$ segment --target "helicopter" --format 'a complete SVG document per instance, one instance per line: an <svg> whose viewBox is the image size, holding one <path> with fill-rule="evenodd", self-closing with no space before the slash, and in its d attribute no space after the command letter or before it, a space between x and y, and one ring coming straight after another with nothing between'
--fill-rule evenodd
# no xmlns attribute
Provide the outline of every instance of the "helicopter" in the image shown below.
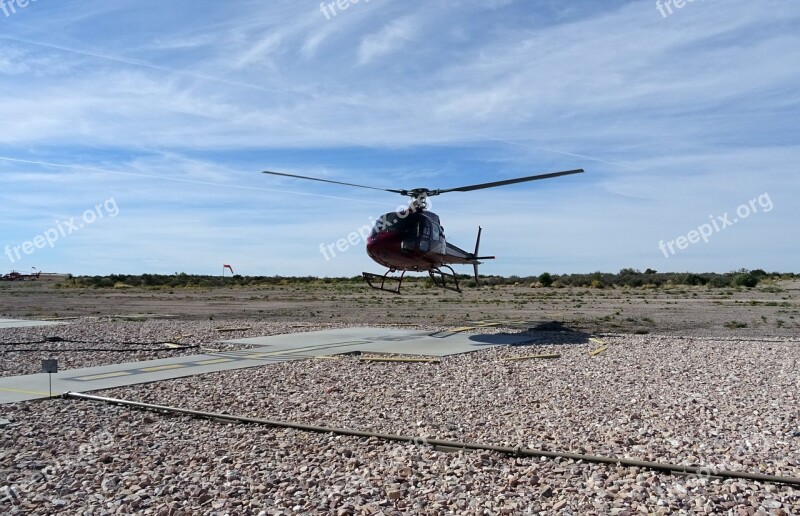
<svg viewBox="0 0 800 516"><path fill-rule="evenodd" d="M318 178L264 170L264 174L308 180L366 189L395 193L412 198L407 209L384 214L376 222L367 240L366 250L371 259L388 269L384 275L362 272L363 279L373 289L399 294L405 272L427 272L436 287L461 293L456 274L451 265L472 265L476 284L478 284L478 266L485 260L495 259L495 256L478 256L482 229L478 227L478 233L473 253L447 242L439 216L427 209L427 198L451 192L466 192L581 173L583 169L568 170L446 189L417 188L409 190L381 188ZM398 271L402 272L399 277L389 275ZM394 288L387 286L387 280L391 286L396 281Z"/></svg>

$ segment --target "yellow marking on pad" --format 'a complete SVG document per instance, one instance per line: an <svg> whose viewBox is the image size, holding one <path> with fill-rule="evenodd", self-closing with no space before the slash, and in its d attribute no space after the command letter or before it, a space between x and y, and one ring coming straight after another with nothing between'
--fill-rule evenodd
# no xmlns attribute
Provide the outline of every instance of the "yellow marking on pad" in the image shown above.
<svg viewBox="0 0 800 516"><path fill-rule="evenodd" d="M302 358L302 356L292 352L288 351L282 351L278 352L261 353L251 354L245 354L239 355L239 358L243 360L253 360L276 359L285 359L287 360L297 358Z"/></svg>
<svg viewBox="0 0 800 516"><path fill-rule="evenodd" d="M458 333L474 329L478 328L475 326L471 326L469 327L464 327L456 328L449 330L449 332L454 333Z"/></svg>
<svg viewBox="0 0 800 516"><path fill-rule="evenodd" d="M286 356L296 356L302 352L308 352L312 353L316 351L320 351L340 347L347 347L357 345L366 344L370 343L367 341L354 341L350 342L313 345L309 346L279 350L268 352L260 353L259 357Z"/></svg>
<svg viewBox="0 0 800 516"><path fill-rule="evenodd" d="M598 338L593 337L589 339L589 341L594 342L601 345L605 345L606 343L606 342Z"/></svg>
<svg viewBox="0 0 800 516"><path fill-rule="evenodd" d="M184 364L169 364L165 365L143 368L141 368L140 371L149 372L174 369L183 368L187 366Z"/></svg>
<svg viewBox="0 0 800 516"><path fill-rule="evenodd" d="M604 346L604 347L599 348L589 353L591 357L592 356L595 356L600 354L608 349L608 346Z"/></svg>
<svg viewBox="0 0 800 516"><path fill-rule="evenodd" d="M561 358L561 354L543 354L541 355L534 355L518 357L511 357L501 359L504 361L517 361L537 359L556 359Z"/></svg>
<svg viewBox="0 0 800 516"><path fill-rule="evenodd" d="M488 322L480 321L475 324L476 325L461 327L449 330L448 331L452 333L459 333L489 327L498 326L504 323L500 322Z"/></svg>
<svg viewBox="0 0 800 516"><path fill-rule="evenodd" d="M479 329L490 325L477 325L475 326L469 326L456 328L448 330L449 332L454 333L458 333Z"/></svg>
<svg viewBox="0 0 800 516"><path fill-rule="evenodd" d="M18 389L4 388L0 388L0 391L4 392L8 392L26 394L41 396L49 396L49 393L45 393L36 391L31 391Z"/></svg>
<svg viewBox="0 0 800 516"><path fill-rule="evenodd" d="M133 373L125 371L116 372L100 374L74 378L75 380L86 381L96 380L116 377L125 376L131 375Z"/></svg>
<svg viewBox="0 0 800 516"><path fill-rule="evenodd" d="M416 359L394 358L363 357L359 358L360 361L381 362L389 362L412 363L438 363L441 361L437 359Z"/></svg>
<svg viewBox="0 0 800 516"><path fill-rule="evenodd" d="M221 363L229 362L234 361L234 359L226 358L221 358L219 359L214 359L195 362L194 364L201 365L207 365Z"/></svg>

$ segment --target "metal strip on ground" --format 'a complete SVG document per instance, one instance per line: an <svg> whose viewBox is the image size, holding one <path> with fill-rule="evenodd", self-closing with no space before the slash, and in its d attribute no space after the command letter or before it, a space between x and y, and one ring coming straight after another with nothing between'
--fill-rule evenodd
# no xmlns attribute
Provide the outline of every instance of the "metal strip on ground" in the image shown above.
<svg viewBox="0 0 800 516"><path fill-rule="evenodd" d="M248 423L320 433L328 433L365 438L375 438L387 441L408 443L408 444L437 446L455 450L477 450L490 451L518 457L526 457L563 458L600 464L617 465L661 471L672 474L691 474L703 478L711 475L721 478L731 478L796 486L800 486L800 478L738 471L720 470L710 467L679 465L661 462L643 461L629 458L596 456L569 452L538 450L518 447L516 448L484 444L441 440L432 438L408 436L319 426L314 425L205 412L195 410L144 403L140 402L72 393L64 393L64 398L99 402L165 413L187 415L191 417L239 423Z"/></svg>

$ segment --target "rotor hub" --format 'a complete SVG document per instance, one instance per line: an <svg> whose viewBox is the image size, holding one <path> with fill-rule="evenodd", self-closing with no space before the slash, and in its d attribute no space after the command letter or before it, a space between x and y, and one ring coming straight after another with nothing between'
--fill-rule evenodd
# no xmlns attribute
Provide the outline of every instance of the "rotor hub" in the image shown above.
<svg viewBox="0 0 800 516"><path fill-rule="evenodd" d="M422 192L417 195L414 195L412 200L410 204L410 209L413 211L424 211L428 206L427 200L429 196L427 192Z"/></svg>

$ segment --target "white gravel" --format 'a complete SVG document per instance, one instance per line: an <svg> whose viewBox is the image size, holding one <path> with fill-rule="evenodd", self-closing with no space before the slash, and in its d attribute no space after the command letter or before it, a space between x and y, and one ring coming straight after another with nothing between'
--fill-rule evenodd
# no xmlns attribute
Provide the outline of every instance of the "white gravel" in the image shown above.
<svg viewBox="0 0 800 516"><path fill-rule="evenodd" d="M731 514L796 514L800 503L800 492L790 488L742 481L720 481L669 476L645 470L552 460L520 459L489 453L444 453L421 447L370 440L160 416L82 402L47 401L27 411L13 411L20 422L2 434L3 450L0 454L6 493L15 492L0 503L0 510L7 513L116 514L502 514L642 514L712 514L732 509ZM47 420L56 417L72 424L47 427Z"/></svg>
<svg viewBox="0 0 800 516"><path fill-rule="evenodd" d="M443 358L439 364L362 362L354 358L293 362L106 391L101 395L209 411L389 433L620 457L800 477L800 342L791 339L735 340L660 336L603 335L610 349L592 358L588 352L600 346L578 335L548 333L534 335L538 345L487 349L476 353ZM509 514L800 514L800 491L789 487L751 482L672 476L636 469L561 461L511 458L489 453L445 453L422 447L136 412L87 402L54 400L2 407L3 415L15 423L1 431L0 479L19 496L0 502L0 511L87 514L142 512L152 514ZM506 358L556 352L563 356L556 360L502 361Z"/></svg>

